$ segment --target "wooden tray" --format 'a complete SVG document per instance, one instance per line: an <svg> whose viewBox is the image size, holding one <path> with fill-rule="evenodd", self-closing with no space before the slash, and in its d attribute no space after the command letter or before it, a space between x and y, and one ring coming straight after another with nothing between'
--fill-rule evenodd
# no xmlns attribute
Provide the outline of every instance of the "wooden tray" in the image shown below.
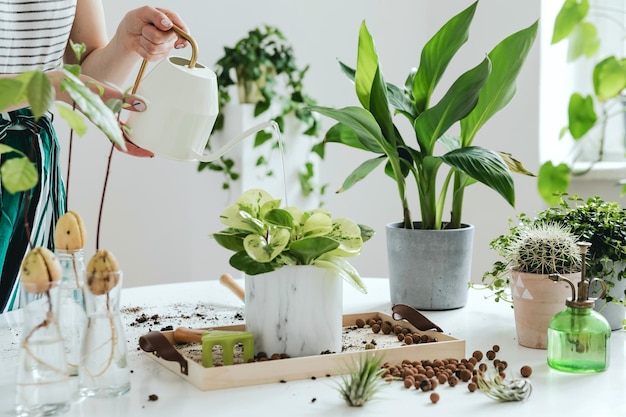
<svg viewBox="0 0 626 417"><path fill-rule="evenodd" d="M183 374L179 363L165 360L153 353L144 352L154 360L201 390L212 390L305 379L335 375L346 373L348 367L353 365L365 351L359 351L266 361L206 368L188 357L188 375ZM384 361L396 364L405 359L414 360L429 360L451 358L461 359L465 357L465 341L436 331L419 331L406 321L399 321L384 313L378 312L368 312L343 316L343 327L355 326L357 318L365 319L378 318L436 338L436 342L397 346L366 351L370 353L384 354ZM233 330L246 330L244 325L218 327L214 329ZM173 344L173 331L166 331L161 333Z"/></svg>

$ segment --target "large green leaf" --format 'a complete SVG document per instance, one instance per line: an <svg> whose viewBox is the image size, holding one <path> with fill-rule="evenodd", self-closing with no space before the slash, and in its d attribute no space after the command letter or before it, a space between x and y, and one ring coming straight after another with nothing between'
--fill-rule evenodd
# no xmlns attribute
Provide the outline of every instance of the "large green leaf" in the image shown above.
<svg viewBox="0 0 626 417"><path fill-rule="evenodd" d="M511 206L515 206L515 197L514 186L510 171L505 163L497 153L488 149L476 146L472 146L451 151L441 157L445 163L463 172L469 176L493 189L501 195Z"/></svg>
<svg viewBox="0 0 626 417"><path fill-rule="evenodd" d="M244 250L243 241L246 234L237 233L228 229L224 231L211 234L210 237L214 238L218 244L225 248L234 252L239 252Z"/></svg>
<svg viewBox="0 0 626 417"><path fill-rule="evenodd" d="M325 135L324 140L325 142L336 143L340 143L353 148L364 150L368 150L362 143L358 138L355 131L351 128L341 123L337 123L329 129Z"/></svg>
<svg viewBox="0 0 626 417"><path fill-rule="evenodd" d="M337 193L343 192L349 189L368 175L377 167L384 161L388 158L381 156L376 158L370 159L364 162L357 167L346 179Z"/></svg>
<svg viewBox="0 0 626 417"><path fill-rule="evenodd" d="M280 268L282 265L276 262L269 262L265 263L254 261L245 251L236 253L229 259L229 264L235 268L249 275L255 275L270 272Z"/></svg>
<svg viewBox="0 0 626 417"><path fill-rule="evenodd" d="M315 106L311 109L323 115L334 119L353 129L365 149L375 153L384 153L385 149L389 149L389 145L383 136L380 128L372 114L365 109L353 106L340 109L336 109L318 106Z"/></svg>
<svg viewBox="0 0 626 417"><path fill-rule="evenodd" d="M329 215L322 213L315 213L306 219L306 220L302 228L302 236L306 238L310 237L321 236L326 235L330 233L332 229L332 223L331 218Z"/></svg>
<svg viewBox="0 0 626 417"><path fill-rule="evenodd" d="M565 164L560 164L556 166L550 161L545 162L539 170L537 185L539 194L543 199L545 201L552 206L558 204L561 200L561 193L568 191L571 174L571 169Z"/></svg>
<svg viewBox="0 0 626 417"><path fill-rule="evenodd" d="M378 57L374 45L373 40L366 26L365 21L361 23L359 34L357 62L355 78L355 85L357 96L361 104L366 110L370 110L370 96L375 76L378 71Z"/></svg>
<svg viewBox="0 0 626 417"><path fill-rule="evenodd" d="M11 78L0 78L0 91L3 91L0 95L0 111L4 111L6 109L10 106L19 103L22 97L22 92L24 88L23 84L20 80Z"/></svg>
<svg viewBox="0 0 626 417"><path fill-rule="evenodd" d="M281 209L277 208L271 210L265 214L263 220L269 224L279 227L287 228L291 229L293 227L294 221L293 217L288 210Z"/></svg>
<svg viewBox="0 0 626 417"><path fill-rule="evenodd" d="M332 221L332 231L327 235L339 242L339 246L329 254L332 255L336 255L344 257L351 257L360 254L363 246L362 233L361 228L352 220L345 218L337 218Z"/></svg>
<svg viewBox="0 0 626 417"><path fill-rule="evenodd" d="M74 111L66 106L57 104L56 107L59 114L66 122L69 126L77 135L82 137L87 131L88 127L83 117L79 113Z"/></svg>
<svg viewBox="0 0 626 417"><path fill-rule="evenodd" d="M570 36L569 40L567 56L567 62L572 62L582 56L589 58L595 55L599 50L601 45L601 41L598 35L598 30L594 24L590 22L583 22L578 25Z"/></svg>
<svg viewBox="0 0 626 417"><path fill-rule="evenodd" d="M252 259L261 263L273 261L287 246L289 244L290 236L290 231L280 228L278 229L270 229L267 238L263 235L250 234L245 237L243 243L245 250Z"/></svg>
<svg viewBox="0 0 626 417"><path fill-rule="evenodd" d="M496 45L488 55L491 62L491 73L480 93L478 103L472 111L461 123L461 140L462 146L470 146L480 128L495 114L507 105L513 97L516 91L516 80L536 37L538 21L530 26L509 36Z"/></svg>
<svg viewBox="0 0 626 417"><path fill-rule="evenodd" d="M108 137L110 141L125 150L126 147L121 128L116 116L106 105L97 94L93 93L82 81L69 71L63 70L64 79L61 82L62 89L67 92L80 109L90 120L94 124Z"/></svg>
<svg viewBox="0 0 626 417"><path fill-rule="evenodd" d="M414 127L422 153L426 155L432 155L437 141L452 125L468 115L477 104L480 90L489 76L491 66L487 57L478 65L460 76L436 105L423 112L415 121Z"/></svg>
<svg viewBox="0 0 626 417"><path fill-rule="evenodd" d="M324 254L314 261L313 265L326 269L335 273L344 280L351 284L355 288L362 293L367 293L367 289L358 272L350 263L340 257L328 254Z"/></svg>
<svg viewBox="0 0 626 417"><path fill-rule="evenodd" d="M424 46L421 53L420 61L418 70L413 80L412 90L416 109L418 114L422 112L429 107L430 98L436 86L443 75L448 65L456 53L467 40L469 36L469 30L477 5L477 1L466 9L449 20Z"/></svg>
<svg viewBox="0 0 626 417"><path fill-rule="evenodd" d="M593 82L595 94L600 102L605 101L619 96L626 87L626 59L617 59L614 55L600 61L594 68L593 73Z"/></svg>
<svg viewBox="0 0 626 417"><path fill-rule="evenodd" d="M551 43L555 44L568 37L587 15L589 8L589 0L566 0L557 15L555 21Z"/></svg>
<svg viewBox="0 0 626 417"><path fill-rule="evenodd" d="M33 74L27 87L27 95L30 108L36 121L47 112L50 108L55 99L55 91L48 77L42 71L35 71Z"/></svg>
<svg viewBox="0 0 626 417"><path fill-rule="evenodd" d="M25 155L21 157L16 157L5 161L0 167L0 177L2 184L8 192L13 193L29 190L38 184L38 173L35 164L30 161Z"/></svg>
<svg viewBox="0 0 626 417"><path fill-rule="evenodd" d="M240 230L260 234L264 233L265 229L265 226L261 220L254 217L248 212L243 209L236 203L226 208L221 214L219 218L222 223L229 227Z"/></svg>
<svg viewBox="0 0 626 417"><path fill-rule="evenodd" d="M335 241L335 240L325 236L317 236L315 237L301 239L293 242L289 248L290 253L300 261L304 265L309 265L320 256L333 250L339 246L339 242Z"/></svg>
<svg viewBox="0 0 626 417"><path fill-rule="evenodd" d="M594 127L598 119L597 115L594 108L594 102L591 96L584 97L578 93L574 93L570 98L568 109L568 128L573 138L577 140L581 138L590 130Z"/></svg>

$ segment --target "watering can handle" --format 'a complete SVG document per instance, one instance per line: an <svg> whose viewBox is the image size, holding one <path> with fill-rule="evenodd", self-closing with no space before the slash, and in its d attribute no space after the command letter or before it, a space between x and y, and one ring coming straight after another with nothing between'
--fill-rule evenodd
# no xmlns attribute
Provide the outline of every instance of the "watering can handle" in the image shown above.
<svg viewBox="0 0 626 417"><path fill-rule="evenodd" d="M198 48L197 44L193 38L186 32L181 29L181 28L174 24L171 29L180 36L185 39L189 42L192 48L192 52L191 57L189 63L189 68L194 68L197 62ZM147 66L147 60L144 58L141 65L132 90L132 94L135 94L143 77L143 75Z"/></svg>

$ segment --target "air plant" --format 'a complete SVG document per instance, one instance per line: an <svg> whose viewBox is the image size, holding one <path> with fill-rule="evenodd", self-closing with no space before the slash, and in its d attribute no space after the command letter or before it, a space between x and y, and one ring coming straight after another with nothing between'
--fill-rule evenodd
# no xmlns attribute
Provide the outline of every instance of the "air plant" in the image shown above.
<svg viewBox="0 0 626 417"><path fill-rule="evenodd" d="M382 364L382 355L370 354L372 355L363 355L348 370L347 374L342 375L342 380L338 388L342 397L349 406L356 407L360 407L375 396L378 392L384 380L381 378L384 371Z"/></svg>
<svg viewBox="0 0 626 417"><path fill-rule="evenodd" d="M499 375L497 375L492 378L487 378L484 374L480 373L477 376L477 383L479 391L483 393L492 399L502 402L522 401L527 399L532 394L532 385L529 380L512 379L508 380L503 378Z"/></svg>

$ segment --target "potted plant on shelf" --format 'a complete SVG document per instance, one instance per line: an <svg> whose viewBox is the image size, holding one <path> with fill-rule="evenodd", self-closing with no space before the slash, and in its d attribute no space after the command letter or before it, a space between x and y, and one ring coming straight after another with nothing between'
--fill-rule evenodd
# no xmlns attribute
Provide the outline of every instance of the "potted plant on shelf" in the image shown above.
<svg viewBox="0 0 626 417"><path fill-rule="evenodd" d="M452 59L466 41L477 5L477 1L447 22L423 47L418 70L412 69L402 88L384 81L373 40L364 22L360 29L357 65L355 70L342 63L340 68L355 82L357 95L362 107L331 108L317 106L314 110L339 122L326 133L325 142L339 143L375 154L374 158L367 160L355 169L344 182L340 191L346 191L383 163L386 174L393 179L398 190L403 221L387 225L387 242L392 303L408 304L419 309L448 309L462 307L466 302L472 252L473 226L462 223L462 210L465 188L479 181L496 191L513 206L515 197L511 171L529 173L508 154L499 153L473 144L479 130L493 115L509 103L516 91L516 79L536 36L537 22L501 41L479 64L457 78L438 102L434 102L434 90ZM416 182L421 221L413 221L407 194L407 179L410 175ZM393 121L392 110L407 118L415 134L414 144L405 140ZM456 123L460 124L460 135L455 137L445 133ZM450 220L444 220L448 191L451 195ZM435 152L441 145L448 149L443 155ZM436 180L444 180L439 187Z"/></svg>
<svg viewBox="0 0 626 417"><path fill-rule="evenodd" d="M220 111L213 131L223 129L228 112L227 103L231 102L231 86L237 86L239 105L253 105L253 117L266 117L273 120L278 124L280 132L285 135L287 152L296 147L296 139L301 142L307 138L312 139L306 144L311 144L305 156L317 155L323 159L323 147L316 140L320 132L320 124L317 116L307 107L316 103L304 90L304 78L310 66L302 68L296 64L294 49L280 30L274 26L264 25L250 31L232 47L224 47L224 55L216 61ZM265 170L261 174L271 177L275 175L270 163L270 159L278 146L277 142L270 143L275 133L269 129L256 133L253 147L260 153L255 160L256 168ZM223 189L229 189L232 182L241 178L232 158L223 157L215 162L199 162L198 171L206 169L224 173ZM303 164L298 167L297 177L303 197L315 192L322 195L325 187L315 184L314 160L306 158ZM297 128L287 128L291 124Z"/></svg>
<svg viewBox="0 0 626 417"><path fill-rule="evenodd" d="M341 351L342 308L342 278L364 293L365 288L356 269L344 259L358 255L363 245L374 233L372 229L345 218L333 218L324 208L305 211L295 207L281 207L281 200L275 199L266 191L259 189L252 189L244 192L234 204L224 210L219 219L227 228L211 235L219 245L234 252L229 265L245 273L245 297L246 327L254 336L256 352L287 354L291 356L306 356Z"/></svg>
<svg viewBox="0 0 626 417"><path fill-rule="evenodd" d="M493 270L483 276L486 287L496 292L496 301L505 300L513 302L518 343L523 346L543 349L547 348L547 333L549 322L553 316L564 308L564 303L571 291L567 284L553 282L547 277L551 274L559 274L567 277L574 283L579 282L582 262L581 253L577 245L578 237L566 226L557 223L538 221L530 221L511 227L509 233L501 235L491 242L491 246L504 260L494 264Z"/></svg>
<svg viewBox="0 0 626 417"><path fill-rule="evenodd" d="M551 43L556 44L568 40L568 62L573 62L583 57L595 60L592 71L587 75L593 90L589 95L574 91L570 97L567 110L568 123L561 132L561 138L567 133L575 142L573 149L575 155L569 155L568 159L555 165L552 161L544 162L538 174L538 186L541 197L552 206L559 203L561 193L567 192L572 176L579 176L588 173L596 163L605 160L605 149L608 138L610 120L617 116L624 120L624 90L626 86L626 66L624 58L616 55L605 55L601 48L602 40L598 26L592 18L594 9L597 17L606 19L606 25L616 25L623 31L623 20L626 12L625 8L605 7L588 0L565 0L555 19ZM577 169L575 165L582 155L589 155L589 148L595 155L586 167ZM626 193L626 183L624 183L623 193Z"/></svg>

